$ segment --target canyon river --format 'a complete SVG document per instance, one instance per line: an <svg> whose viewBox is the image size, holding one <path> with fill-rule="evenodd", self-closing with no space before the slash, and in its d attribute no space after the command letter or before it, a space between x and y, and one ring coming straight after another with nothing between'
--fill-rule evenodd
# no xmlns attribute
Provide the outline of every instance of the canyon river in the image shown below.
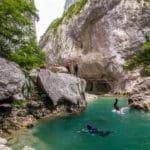
<svg viewBox="0 0 150 150"><path fill-rule="evenodd" d="M142 111L130 110L127 106L127 99L119 97L118 106L123 108L123 112L121 113L112 112L114 100L116 98L110 97L102 97L94 101L89 102L87 107L85 111L81 114L67 117L63 117L51 120L41 120L37 126L30 130L26 133L19 136L16 143L12 146L14 150L19 150L26 145L27 145L38 150L100 150L98 149L105 150L112 150L110 149L117 150L149 150L150 146L150 113L146 113ZM98 128L103 131L109 130L114 132L107 136L103 137L97 134L85 133L79 131L85 130L87 125L90 125L94 127Z"/></svg>

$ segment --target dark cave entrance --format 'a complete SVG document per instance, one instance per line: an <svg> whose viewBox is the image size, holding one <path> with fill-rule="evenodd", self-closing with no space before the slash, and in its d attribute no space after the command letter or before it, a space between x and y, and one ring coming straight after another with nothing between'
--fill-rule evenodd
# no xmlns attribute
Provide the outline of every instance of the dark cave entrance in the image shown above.
<svg viewBox="0 0 150 150"><path fill-rule="evenodd" d="M103 94L111 92L112 89L110 83L108 81L104 80L96 80L92 79L94 80L86 80L87 82L86 91L89 93L99 94Z"/></svg>

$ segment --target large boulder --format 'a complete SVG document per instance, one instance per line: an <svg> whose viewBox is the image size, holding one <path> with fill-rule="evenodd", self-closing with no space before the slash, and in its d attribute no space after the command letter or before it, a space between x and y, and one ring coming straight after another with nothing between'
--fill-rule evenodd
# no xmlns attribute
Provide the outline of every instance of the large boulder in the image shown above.
<svg viewBox="0 0 150 150"><path fill-rule="evenodd" d="M0 100L6 99L11 97L15 95L16 94L20 93L23 85L25 81L25 77L22 72L18 65L14 63L1 58L0 59Z"/></svg>
<svg viewBox="0 0 150 150"><path fill-rule="evenodd" d="M86 106L85 93L86 84L85 80L79 78L72 75L61 73L57 73L57 74L52 72L47 69L41 69L40 73L38 75L38 81L42 87L43 89L47 94L51 101L54 106L56 106L60 104L64 104L75 105L79 107L84 107Z"/></svg>
<svg viewBox="0 0 150 150"><path fill-rule="evenodd" d="M138 82L134 87L133 96L132 94L128 101L129 102L129 106L133 108L140 109L147 111L150 111L150 77L145 78L141 79L142 80Z"/></svg>

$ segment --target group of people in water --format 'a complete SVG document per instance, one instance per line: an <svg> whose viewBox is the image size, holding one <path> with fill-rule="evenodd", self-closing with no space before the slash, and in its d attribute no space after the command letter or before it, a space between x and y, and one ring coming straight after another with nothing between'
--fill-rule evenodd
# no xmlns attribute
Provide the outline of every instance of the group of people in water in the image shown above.
<svg viewBox="0 0 150 150"><path fill-rule="evenodd" d="M109 134L113 133L113 131L108 131L110 130L106 131L103 131L94 127L90 126L92 125L87 125L87 130L83 130L82 132L84 132L93 134L97 134L103 137L110 135ZM114 107L114 110L119 111L120 111L120 109L117 104L118 103L118 99L116 97L114 104L113 103ZM78 76L78 65L76 62L74 65L74 69L73 67L74 71L74 75ZM67 63L66 66L66 68L69 74L71 74L71 70L70 63Z"/></svg>
<svg viewBox="0 0 150 150"><path fill-rule="evenodd" d="M78 69L79 71L78 63L75 63L73 68L74 70L74 75L77 76L78 76ZM66 68L69 74L71 74L71 68L70 63L67 63L66 66Z"/></svg>
<svg viewBox="0 0 150 150"><path fill-rule="evenodd" d="M83 131L84 132L90 133L93 134L97 134L103 137L107 136L112 133L114 132L112 131L107 130L109 131L103 131L97 128L90 126L92 125L87 125L87 130ZM120 108L117 106L118 100L116 97L114 104L114 108L116 111L120 111Z"/></svg>

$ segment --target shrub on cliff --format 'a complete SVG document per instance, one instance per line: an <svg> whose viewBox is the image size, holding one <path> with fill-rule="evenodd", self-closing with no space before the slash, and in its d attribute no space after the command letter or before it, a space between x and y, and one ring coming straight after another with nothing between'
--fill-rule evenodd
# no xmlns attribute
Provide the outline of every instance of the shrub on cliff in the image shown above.
<svg viewBox="0 0 150 150"><path fill-rule="evenodd" d="M0 57L6 58L6 59L14 61L19 64L22 68L24 68L28 70L32 68L41 64L45 59L44 53L40 51L40 50L37 45L35 39L35 34L33 28L33 22L34 18L38 19L38 15L36 13L36 9L33 2L29 2L26 0L1 0L0 3L0 53Z"/></svg>
<svg viewBox="0 0 150 150"><path fill-rule="evenodd" d="M146 34L146 41L140 51L129 60L128 60L124 66L125 69L127 69L131 70L139 66L143 66L144 68L144 72L148 74L149 76L150 74L150 68L149 70L150 62L150 34Z"/></svg>

